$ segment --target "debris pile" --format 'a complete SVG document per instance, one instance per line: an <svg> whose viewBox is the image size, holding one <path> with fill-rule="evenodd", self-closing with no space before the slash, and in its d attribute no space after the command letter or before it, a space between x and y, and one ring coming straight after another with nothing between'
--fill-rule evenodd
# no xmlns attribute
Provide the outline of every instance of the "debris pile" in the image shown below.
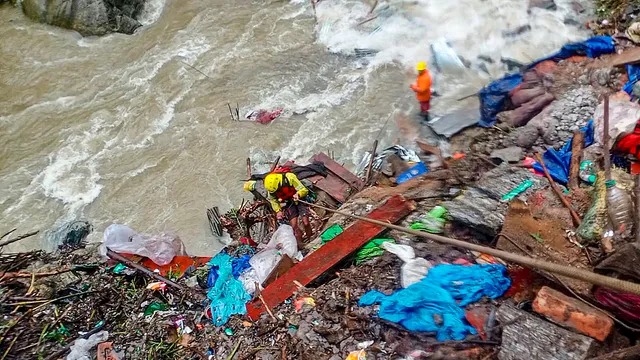
<svg viewBox="0 0 640 360"><path fill-rule="evenodd" d="M91 227L62 227L57 238L67 239L57 252L0 253L1 359L43 358L156 359L541 359L637 358L640 296L638 195L640 188L638 105L633 91L608 95L635 86L633 69L605 65L619 60L611 38L602 37L579 44L569 44L555 55L495 82L482 91L484 129L467 129L468 142L452 141L451 149L421 138L415 146L421 153L397 145L377 151L377 142L354 175L326 154L315 154L306 166L277 160L271 169L295 173L310 193L299 201L311 207L313 237L304 241L295 236L294 223L286 224L271 209L264 185L265 174L253 174L249 160L245 190L255 197L222 215L216 207L206 210L212 235L226 239L224 250L209 257L187 257L178 236L140 234L120 224L106 228L101 251L83 242Z"/></svg>

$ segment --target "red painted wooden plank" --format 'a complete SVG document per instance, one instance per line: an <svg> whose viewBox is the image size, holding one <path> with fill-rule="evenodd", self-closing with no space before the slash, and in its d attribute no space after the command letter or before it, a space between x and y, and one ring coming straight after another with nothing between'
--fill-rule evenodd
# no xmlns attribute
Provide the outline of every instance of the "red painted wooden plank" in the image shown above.
<svg viewBox="0 0 640 360"><path fill-rule="evenodd" d="M336 176L329 174L326 178L322 178L314 185L324 191L340 203L344 203L349 196L351 189L348 184L344 182Z"/></svg>
<svg viewBox="0 0 640 360"><path fill-rule="evenodd" d="M317 161L323 162L327 169L336 175L355 189L359 191L363 189L365 185L364 182L351 172L336 162L324 153L320 153L315 155L309 160L310 162Z"/></svg>
<svg viewBox="0 0 640 360"><path fill-rule="evenodd" d="M273 308L292 296L297 289L296 280L303 285L307 285L316 278L330 269L343 259L383 232L386 228L363 221L358 220L335 238L307 257L264 289L261 293L262 297L269 307ZM408 201L400 195L396 195L368 215L369 218L392 223L397 222L407 215L415 208L412 202ZM246 304L248 317L256 321L265 309L260 299L256 299Z"/></svg>

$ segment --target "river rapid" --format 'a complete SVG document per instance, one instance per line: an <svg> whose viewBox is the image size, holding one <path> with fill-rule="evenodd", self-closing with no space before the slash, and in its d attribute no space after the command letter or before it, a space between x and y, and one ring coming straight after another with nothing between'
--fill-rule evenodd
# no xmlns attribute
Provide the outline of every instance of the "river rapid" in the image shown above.
<svg viewBox="0 0 640 360"><path fill-rule="evenodd" d="M246 170L245 159L250 156L259 171L279 155L304 163L316 152L329 150L348 167L354 167L379 133L382 147L408 136L395 122L417 123L417 107L408 86L415 76L412 69L418 60L431 60L430 42L444 37L461 57L470 63L470 69L453 74L435 73L435 88L440 96L433 101L434 113L443 114L466 104L455 100L472 93L507 71L499 58L506 57L526 62L550 53L567 42L581 40L589 36L575 10L575 1L556 0L558 10L529 9L527 0L396 1L379 4L373 14L378 17L365 23L372 4L354 0L322 0L314 13L308 1L149 0L141 28L133 35L114 34L102 37L83 37L72 31L35 23L10 4L0 5L0 144L0 211L3 225L0 234L15 227L21 232L42 229L40 236L13 245L12 249L53 248L46 231L69 220L86 219L95 226L90 241L100 241L104 228L113 222L124 223L143 233L173 231L181 237L191 255L209 255L221 246L210 233L204 209L216 205L225 210L240 203ZM232 121L226 103L239 104L241 117L251 109L284 107L285 113L269 125ZM374 50L375 55L355 57L354 48ZM506 34L526 24L532 28L520 34ZM590 12L589 1L578 1ZM203 71L206 77L184 63Z"/></svg>

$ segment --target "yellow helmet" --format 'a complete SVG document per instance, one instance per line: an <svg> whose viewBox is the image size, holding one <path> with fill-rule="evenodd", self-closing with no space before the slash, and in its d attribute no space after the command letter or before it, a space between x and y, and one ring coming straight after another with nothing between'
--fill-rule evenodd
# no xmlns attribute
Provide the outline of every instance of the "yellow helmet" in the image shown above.
<svg viewBox="0 0 640 360"><path fill-rule="evenodd" d="M243 187L244 191L250 192L254 190L255 190L256 181L252 180L245 182Z"/></svg>
<svg viewBox="0 0 640 360"><path fill-rule="evenodd" d="M423 71L427 69L427 65L426 62L422 61L416 65L416 70L419 71Z"/></svg>
<svg viewBox="0 0 640 360"><path fill-rule="evenodd" d="M277 191L280 187L282 184L282 174L276 174L272 173L265 176L264 180L264 184L265 188L269 193L273 193Z"/></svg>

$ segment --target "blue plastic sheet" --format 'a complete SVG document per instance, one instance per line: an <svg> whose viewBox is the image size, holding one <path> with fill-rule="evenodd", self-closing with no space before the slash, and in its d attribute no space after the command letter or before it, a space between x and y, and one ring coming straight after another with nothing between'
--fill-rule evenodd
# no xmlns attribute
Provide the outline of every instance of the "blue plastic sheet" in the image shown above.
<svg viewBox="0 0 640 360"><path fill-rule="evenodd" d="M232 272L233 276L237 279L244 271L250 267L249 261L252 257L248 254L238 258L230 257L226 253L222 252L218 254L217 253L216 257L224 253L231 260L232 266ZM218 278L218 267L212 265L213 259L207 264L211 266L208 276L207 281L207 285L210 289L215 284Z"/></svg>
<svg viewBox="0 0 640 360"><path fill-rule="evenodd" d="M552 148L548 149L543 155L542 158L551 177L556 181L563 184L567 184L569 176L569 170L572 153L571 151L572 141L571 137L559 151ZM590 146L594 141L594 125L593 120L590 120L585 127L580 130L585 133L585 147ZM538 162L533 165L534 170L543 171L542 167Z"/></svg>
<svg viewBox="0 0 640 360"><path fill-rule="evenodd" d="M629 78L628 82L624 85L623 90L629 94L630 95L632 94L633 88L633 87L638 80L640 80L640 65L626 65L626 70Z"/></svg>
<svg viewBox="0 0 640 360"><path fill-rule="evenodd" d="M217 268L218 277L213 286L208 291L207 296L211 302L210 306L213 325L220 326L225 325L230 316L234 314L246 314L246 309L245 304L251 297L245 290L241 282L234 277L232 264L234 259L227 254L221 252L209 261L209 265Z"/></svg>
<svg viewBox="0 0 640 360"><path fill-rule="evenodd" d="M410 331L429 332L436 332L436 337L439 341L458 340L463 340L467 334L476 334L475 329L465 322L464 306L480 299L484 296L496 298L502 295L510 286L511 282L507 275L506 267L502 265L474 265L470 266L442 264L430 269L426 277L419 282L408 287L397 291L390 295L386 295L378 291L369 291L360 298L359 305L364 306L379 304L379 318L400 324ZM436 313L442 319L442 323L436 323L434 319Z"/></svg>
<svg viewBox="0 0 640 360"><path fill-rule="evenodd" d="M480 101L480 105L481 119L478 124L484 127L489 127L494 125L496 121L496 115L505 109L505 104L511 90L512 90L522 82L522 77L520 73L507 75L491 83L480 91L479 95ZM593 58L606 54L615 52L615 48L613 38L609 36L596 36L582 42L572 43L564 45L559 51L545 58L539 59L524 68L529 69L541 62L546 60L559 61L577 55L587 56ZM629 75L631 83L631 72Z"/></svg>
<svg viewBox="0 0 640 360"><path fill-rule="evenodd" d="M522 83L522 75L519 73L507 75L491 83L479 92L480 106L480 112L481 118L478 125L485 127L489 127L494 125L496 121L496 115L504 109L509 96L509 92Z"/></svg>

